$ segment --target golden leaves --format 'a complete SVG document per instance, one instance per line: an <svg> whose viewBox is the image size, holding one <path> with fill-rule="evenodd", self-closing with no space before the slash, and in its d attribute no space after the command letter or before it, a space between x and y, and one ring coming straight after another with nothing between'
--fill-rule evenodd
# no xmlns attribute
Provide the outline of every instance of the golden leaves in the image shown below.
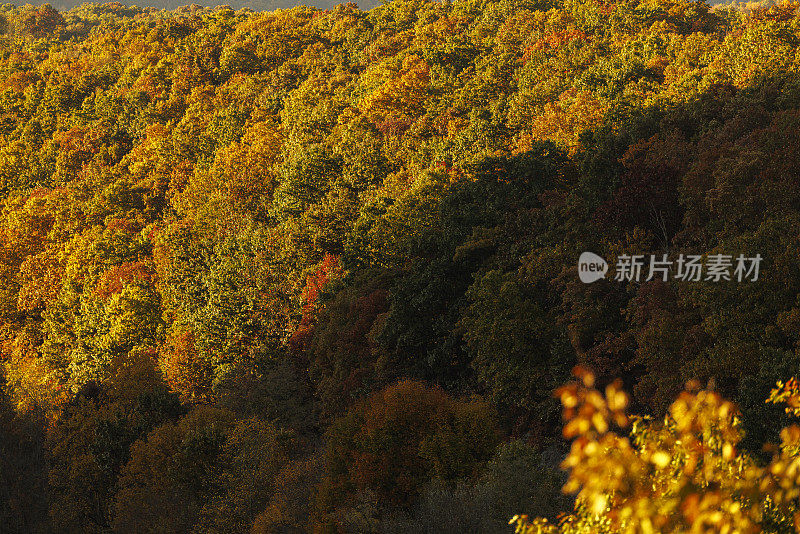
<svg viewBox="0 0 800 534"><path fill-rule="evenodd" d="M571 384L558 389L556 394L561 400L564 407L564 418L568 421L563 431L565 438L571 438L591 432L602 434L608 431L610 423L621 427L627 426L628 422L625 412L628 402L628 397L620 388L622 382L618 381L608 385L605 390L605 397L599 392L591 388L594 384L594 376L583 368L577 367L574 372L582 381L584 385Z"/></svg>
<svg viewBox="0 0 800 534"><path fill-rule="evenodd" d="M607 385L604 395L595 388L595 380L590 372L577 367L574 374L581 380L558 389L557 395L562 401L566 423L563 435L573 439L571 450L561 466L570 472L563 491L577 494L577 514L563 519L559 530L545 522L529 522L525 516L514 517L518 533L559 532L596 532L599 524L609 528L608 532L632 533L705 532L753 533L762 531L763 521L792 521L800 528L800 515L793 517L794 504L800 496L800 426L790 426L782 431L783 447L768 466L761 468L736 448L741 438L736 407L717 393L692 387L676 398L663 422L655 422L635 417L630 439L610 431L611 426L626 427L629 420L625 412L629 400L617 382ZM774 402L796 402L797 381L791 380L785 385L780 382L770 399Z"/></svg>
<svg viewBox="0 0 800 534"><path fill-rule="evenodd" d="M785 412L800 417L800 384L796 378L793 377L784 384L782 381L778 381L776 385L778 387L772 389L769 398L764 402L773 404L784 403L786 404Z"/></svg>

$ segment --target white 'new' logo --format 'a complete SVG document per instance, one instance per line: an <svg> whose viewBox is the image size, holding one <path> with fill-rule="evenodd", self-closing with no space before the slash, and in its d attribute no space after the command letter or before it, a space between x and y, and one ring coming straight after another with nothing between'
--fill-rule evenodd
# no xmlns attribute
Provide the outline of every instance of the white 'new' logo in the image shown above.
<svg viewBox="0 0 800 534"><path fill-rule="evenodd" d="M579 258L578 266L579 278L584 283L592 283L604 277L608 270L608 264L603 258L591 252L583 252Z"/></svg>

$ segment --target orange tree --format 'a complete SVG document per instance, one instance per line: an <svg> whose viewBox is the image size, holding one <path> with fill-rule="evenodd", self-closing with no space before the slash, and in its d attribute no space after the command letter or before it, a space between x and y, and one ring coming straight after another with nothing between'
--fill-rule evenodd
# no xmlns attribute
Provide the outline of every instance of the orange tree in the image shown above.
<svg viewBox="0 0 800 534"><path fill-rule="evenodd" d="M576 373L582 381L563 386L558 392L564 407L564 437L573 438L572 448L561 466L570 472L564 491L577 493L575 513L563 518L557 527L540 518L530 521L527 516L515 516L516 533L548 533L615 532L623 533L688 532L800 532L800 514L797 510L800 489L800 425L783 428L781 445L775 449L772 459L764 465L737 448L743 436L736 407L712 390L700 390L691 382L675 401L662 421L626 415L628 397L616 382L608 385L603 393L595 388L593 375L579 368ZM800 416L800 385L793 379L786 384L779 382L767 402L785 402L787 413ZM622 429L630 429L630 435L623 434Z"/></svg>

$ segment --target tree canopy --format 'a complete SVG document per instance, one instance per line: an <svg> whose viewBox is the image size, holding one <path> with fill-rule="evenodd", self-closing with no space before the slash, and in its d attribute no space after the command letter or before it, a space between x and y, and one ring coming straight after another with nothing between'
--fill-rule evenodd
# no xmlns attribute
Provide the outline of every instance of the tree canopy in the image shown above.
<svg viewBox="0 0 800 534"><path fill-rule="evenodd" d="M782 407L763 402L800 377L800 7L797 2L718 5L686 0L394 0L366 11L351 3L322 8L245 6L142 8L119 4L0 6L0 524L10 532L498 532L514 514L529 514L517 527L594 532L680 532L695 528L790 532L797 523L796 430ZM580 280L577 263L584 250L614 262L625 255L761 256L758 280ZM582 384L563 387L576 364L586 371ZM564 436L556 390L570 411Z"/></svg>

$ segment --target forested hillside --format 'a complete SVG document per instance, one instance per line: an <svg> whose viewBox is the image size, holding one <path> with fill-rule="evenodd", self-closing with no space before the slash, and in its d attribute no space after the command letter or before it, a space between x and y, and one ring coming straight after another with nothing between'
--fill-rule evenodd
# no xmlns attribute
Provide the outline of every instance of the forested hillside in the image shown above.
<svg viewBox="0 0 800 534"><path fill-rule="evenodd" d="M680 0L396 0L366 12L349 3L327 10L304 7L267 13L188 7L170 12L93 3L62 13L49 6L0 9L0 533L511 532L514 514L550 518L574 511L559 528L564 532L719 532L731 524L742 532L792 532L797 527L800 428L789 426L800 405L795 377L800 373L800 25L797 4L716 7ZM758 280L580 281L576 262L584 250L614 261L619 255L761 255ZM544 533L548 526L518 518L518 529ZM569 423L562 433L561 400ZM576 365L582 382L569 384Z"/></svg>
<svg viewBox="0 0 800 534"><path fill-rule="evenodd" d="M135 0L127 0L119 4L129 7L137 6L157 9L174 10L182 8L215 8L227 6L235 10L270 11L281 9L290 9L302 5L308 5L322 9L330 9L341 3L334 0L309 0L305 2L290 0L220 0L204 1L189 4L181 0L149 0L145 1ZM84 3L79 0L55 0L50 4L60 11L66 11L80 6ZM363 0L355 3L360 9L367 10L381 4L381 0ZM19 2L14 5L23 6L27 2Z"/></svg>

